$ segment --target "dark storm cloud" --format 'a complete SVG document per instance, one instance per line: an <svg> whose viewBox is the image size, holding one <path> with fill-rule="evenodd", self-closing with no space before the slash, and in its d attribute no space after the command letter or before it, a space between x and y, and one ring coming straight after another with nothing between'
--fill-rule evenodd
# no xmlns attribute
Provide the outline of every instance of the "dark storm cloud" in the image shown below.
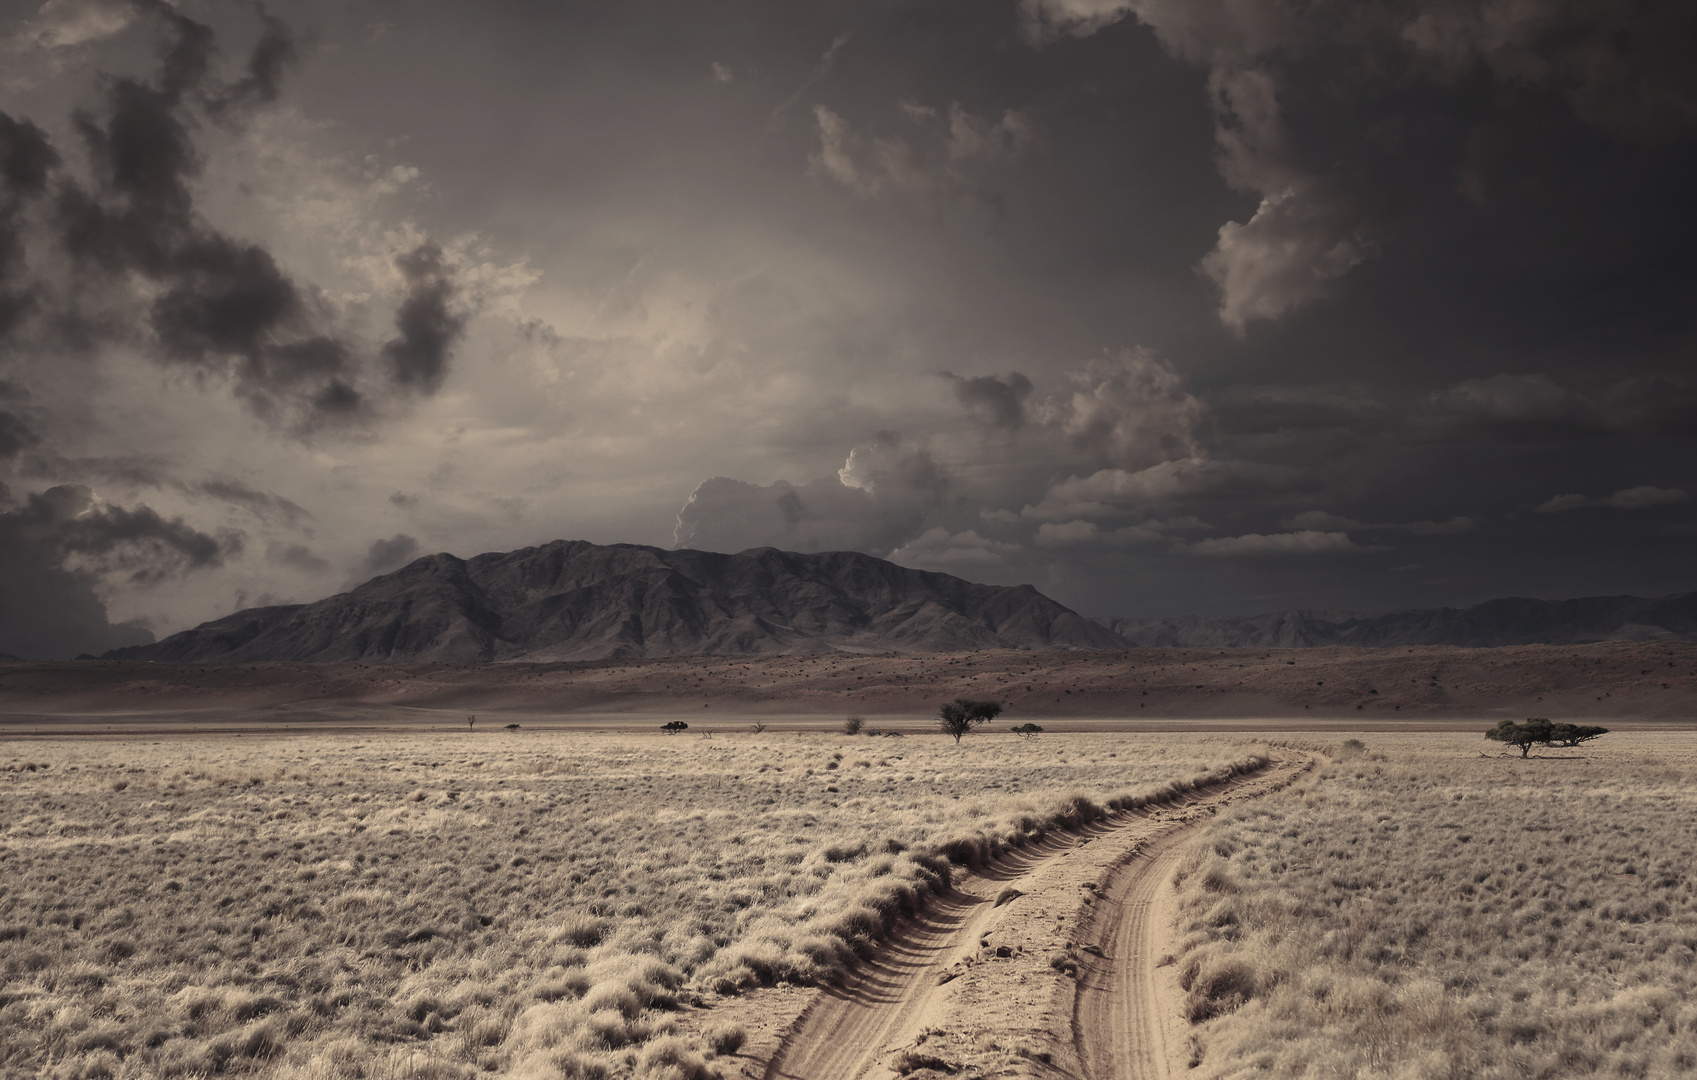
<svg viewBox="0 0 1697 1080"><path fill-rule="evenodd" d="M64 246L82 268L111 276L139 273L152 280L156 293L144 317L163 361L229 380L240 398L264 419L308 428L358 412L349 346L314 327L321 319L267 249L217 232L197 215L190 185L204 167L191 135L193 95L203 92L223 93L206 85L214 43L210 29L160 4L144 5L167 29L157 81L113 78L101 114L79 113L75 119L93 167L93 187L87 188L67 178L60 185L57 213ZM280 49L286 34L270 16L246 79L221 100L268 100L288 49Z"/></svg>
<svg viewBox="0 0 1697 1080"><path fill-rule="evenodd" d="M388 572L414 560L418 555L420 547L418 539L403 533L399 533L392 537L373 541L360 567L360 582L371 576Z"/></svg>
<svg viewBox="0 0 1697 1080"><path fill-rule="evenodd" d="M452 278L445 265L441 249L433 243L426 243L395 260L408 286L408 293L397 312L395 322L399 335L384 345L382 352L394 380L403 387L433 394L439 388L446 372L452 347L464 333L464 320L452 312L449 306L455 292Z"/></svg>
<svg viewBox="0 0 1697 1080"><path fill-rule="evenodd" d="M305 545L271 542L266 548L266 560L271 564L299 571L317 574L330 570L330 563L315 553Z"/></svg>
<svg viewBox="0 0 1697 1080"><path fill-rule="evenodd" d="M39 438L22 420L13 414L4 410L0 410L0 461L15 457L24 449L39 442Z"/></svg>
<svg viewBox="0 0 1697 1080"><path fill-rule="evenodd" d="M268 13L262 4L257 9L263 31L249 58L244 76L209 101L209 110L216 114L256 104L269 104L276 101L284 74L299 61L299 54L295 38L286 23Z"/></svg>
<svg viewBox="0 0 1697 1080"><path fill-rule="evenodd" d="M135 584L152 584L195 570L216 567L241 546L239 533L216 537L197 531L179 519L166 519L145 505L131 508L98 503L86 487L62 485L28 496L22 506L0 513L0 651L27 657L63 657L152 641L152 634L137 624L111 625L96 587L103 577L121 577Z"/></svg>
<svg viewBox="0 0 1697 1080"><path fill-rule="evenodd" d="M24 206L44 193L50 172L58 163L58 157L42 131L29 121L20 121L0 112L0 341L4 340L22 320L34 302L33 288L15 283L23 267L25 251L20 231Z"/></svg>
<svg viewBox="0 0 1697 1080"><path fill-rule="evenodd" d="M302 507L290 500L272 493L257 490L239 481L228 478L217 478L183 486L190 492L209 497L241 508L263 521L274 522L287 527L296 527L311 519L313 515Z"/></svg>
<svg viewBox="0 0 1697 1080"><path fill-rule="evenodd" d="M1029 378L1018 372L1011 372L1004 378L985 376L969 378L943 372L943 377L953 385L957 400L980 416L993 427L1014 431L1025 425L1025 402L1034 388Z"/></svg>
<svg viewBox="0 0 1697 1080"><path fill-rule="evenodd" d="M1248 220L1227 222L1199 267L1220 289L1219 319L1241 334L1250 323L1275 321L1331 292L1331 283L1395 243L1412 207L1430 196L1418 189L1436 180L1479 202L1489 198L1471 159L1481 147L1513 143L1525 118L1514 114L1527 89L1563 97L1576 115L1595 128L1633 139L1677 139L1697 127L1697 80L1689 60L1697 35L1697 17L1688 3L1572 3L1538 0L1512 5L1410 5L1333 0L1317 4L1288 0L1250 5L1197 4L1186 0L1022 0L1028 37L1041 47L1067 36L1088 37L1126 18L1148 26L1172 55L1206 69L1223 180L1260 201ZM1485 72L1494 84L1484 96L1477 91Z"/></svg>
<svg viewBox="0 0 1697 1080"><path fill-rule="evenodd" d="M228 235L208 223L195 206L194 186L206 166L194 136L201 116L232 120L277 98L284 73L299 59L294 37L283 22L260 8L262 31L239 80L221 85L211 72L216 45L211 29L162 2L138 3L162 32L154 78L108 78L99 109L77 111L72 120L91 165L87 182L62 174L54 186L52 239L68 253L80 274L136 296L135 326L111 306L91 315L67 300L42 327L64 348L112 339L143 341L161 363L227 384L252 413L279 427L305 434L369 417L378 407L362 384L360 349L330 328L337 314L319 291L299 285L265 246ZM381 350L391 377L407 390L431 394L440 387L464 321L448 309L456 289L439 247L427 242L396 261L408 289L395 318L400 334ZM0 206L0 331L19 320L41 288L14 289L6 281L23 262L17 208L48 186L58 156L35 126L0 116L0 166L7 184ZM58 291L73 297L80 289L74 282Z"/></svg>

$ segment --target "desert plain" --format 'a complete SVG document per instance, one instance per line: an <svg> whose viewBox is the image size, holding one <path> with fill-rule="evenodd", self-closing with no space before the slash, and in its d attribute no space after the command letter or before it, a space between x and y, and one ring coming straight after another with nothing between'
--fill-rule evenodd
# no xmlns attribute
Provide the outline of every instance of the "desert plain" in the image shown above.
<svg viewBox="0 0 1697 1080"><path fill-rule="evenodd" d="M9 1077L844 1077L1471 1077L1672 1076L1697 1070L1697 898L1691 869L1697 850L1697 647L1672 642L1487 650L1214 650L677 659L554 665L199 665L0 663L0 1074ZM1481 736L1498 719L1535 713L1612 728L1587 746L1519 754ZM1006 701L1006 714L956 743L935 730L935 705L958 696Z"/></svg>

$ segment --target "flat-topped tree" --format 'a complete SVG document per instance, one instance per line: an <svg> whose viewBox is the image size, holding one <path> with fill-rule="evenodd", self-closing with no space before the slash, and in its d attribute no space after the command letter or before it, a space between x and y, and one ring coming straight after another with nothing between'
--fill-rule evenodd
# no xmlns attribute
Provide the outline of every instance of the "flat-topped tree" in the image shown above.
<svg viewBox="0 0 1697 1080"><path fill-rule="evenodd" d="M1553 724L1551 731L1551 743L1565 747L1576 747L1608 733L1609 729L1599 726L1564 724Z"/></svg>
<svg viewBox="0 0 1697 1080"><path fill-rule="evenodd" d="M1486 738L1520 748L1523 758L1527 756L1532 745L1549 745L1553 724L1545 717L1529 717L1523 724L1506 719L1501 721L1492 729L1486 732Z"/></svg>
<svg viewBox="0 0 1697 1080"><path fill-rule="evenodd" d="M1608 733L1608 729L1589 725L1555 724L1543 717L1529 717L1523 724L1504 719L1486 733L1486 738L1520 748L1523 758L1528 756L1530 748L1535 745L1573 747L1592 740Z"/></svg>
<svg viewBox="0 0 1697 1080"><path fill-rule="evenodd" d="M961 698L939 707L940 726L943 732L953 737L957 744L963 736L977 726L995 719L1003 710L1002 703L993 701L983 701Z"/></svg>

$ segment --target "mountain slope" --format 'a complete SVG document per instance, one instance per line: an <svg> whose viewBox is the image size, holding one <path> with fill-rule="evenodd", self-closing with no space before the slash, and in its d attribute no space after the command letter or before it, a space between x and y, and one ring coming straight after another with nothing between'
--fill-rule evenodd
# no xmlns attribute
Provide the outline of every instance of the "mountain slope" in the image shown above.
<svg viewBox="0 0 1697 1080"><path fill-rule="evenodd" d="M985 586L946 575L912 570L860 553L795 554L762 547L734 555L558 540L539 547L462 559L439 553L316 603L244 610L148 645L116 650L106 658L166 661L552 661L729 653L807 653L833 651L950 651L987 648L1124 648L1121 638L1028 587Z"/></svg>
<svg viewBox="0 0 1697 1080"><path fill-rule="evenodd" d="M1697 592L1657 598L1593 597L1556 601L1507 597L1460 609L1447 608L1371 614L1309 611L1284 611L1249 617L1192 617L1168 619L1102 619L1101 623L1135 645L1165 647L1315 647L1345 645L1379 647L1433 645L1480 647L1538 644L1562 645L1604 641L1697 640Z"/></svg>

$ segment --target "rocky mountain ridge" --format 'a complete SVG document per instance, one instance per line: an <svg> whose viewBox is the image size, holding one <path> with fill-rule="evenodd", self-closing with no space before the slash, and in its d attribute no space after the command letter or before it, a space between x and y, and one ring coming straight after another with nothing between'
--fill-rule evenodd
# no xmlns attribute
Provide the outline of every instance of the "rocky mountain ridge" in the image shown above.
<svg viewBox="0 0 1697 1080"><path fill-rule="evenodd" d="M338 661L421 662L558 661L716 654L793 654L829 652L938 652L977 649L1123 649L1120 637L1028 587L977 585L949 575L915 570L856 552L801 554L763 548L731 554L558 540L538 547L461 559L447 554L430 555L348 591L313 603L247 609L149 644L112 651L105 658L183 662Z"/></svg>

